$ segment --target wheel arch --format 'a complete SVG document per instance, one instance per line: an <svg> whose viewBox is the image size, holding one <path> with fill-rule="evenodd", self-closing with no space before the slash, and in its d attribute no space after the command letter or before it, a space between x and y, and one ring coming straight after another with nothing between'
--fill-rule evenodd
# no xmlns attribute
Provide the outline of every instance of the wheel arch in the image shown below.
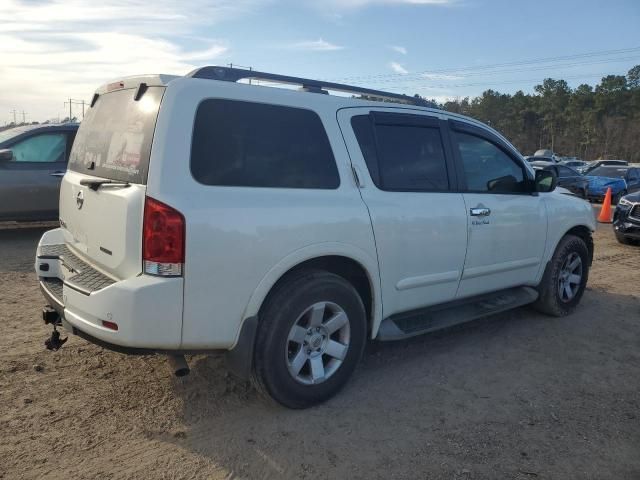
<svg viewBox="0 0 640 480"><path fill-rule="evenodd" d="M382 308L380 290L380 280L378 270L377 259L373 258L364 251L351 245L335 243L309 246L294 252L280 261L266 274L255 289L246 307L243 318L258 316L261 308L270 293L279 284L290 274L305 269L315 269L328 271L344 278L352 284L361 297L366 309L369 332L373 336L379 325L382 314Z"/></svg>
<svg viewBox="0 0 640 480"><path fill-rule="evenodd" d="M594 253L594 244L592 236L594 228L586 224L579 223L561 231L561 232L558 236L548 243L538 275L535 285L539 284L543 277L548 265L557 249L559 244L564 237L568 235L574 235L582 239L587 246L589 254L589 266L591 265Z"/></svg>
<svg viewBox="0 0 640 480"><path fill-rule="evenodd" d="M306 268L324 269L341 276L351 282L363 299L367 313L367 322L371 338L375 336L381 321L382 309L379 274L377 260L359 248L345 244L327 242L322 244L305 247L287 256L267 272L254 290L242 316L243 320L239 328L234 346L226 353L227 367L240 378L249 379L252 369L255 337L259 322L259 312L268 296L279 283L290 274Z"/></svg>
<svg viewBox="0 0 640 480"><path fill-rule="evenodd" d="M593 260L594 250L594 244L592 234L592 230L588 227L584 225L576 225L570 229L562 235L556 244L554 249L554 253L561 239L568 235L573 235L578 237L582 239L585 243L587 247L589 254L589 264L590 266Z"/></svg>

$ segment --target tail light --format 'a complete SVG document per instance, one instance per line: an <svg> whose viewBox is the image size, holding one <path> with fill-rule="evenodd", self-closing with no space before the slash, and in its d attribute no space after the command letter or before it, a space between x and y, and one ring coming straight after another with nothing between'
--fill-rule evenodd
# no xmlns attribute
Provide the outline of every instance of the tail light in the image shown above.
<svg viewBox="0 0 640 480"><path fill-rule="evenodd" d="M185 221L183 215L173 208L150 197L145 197L143 225L143 241L142 252L144 272L148 274L162 276L181 276L183 272L183 267L185 256Z"/></svg>

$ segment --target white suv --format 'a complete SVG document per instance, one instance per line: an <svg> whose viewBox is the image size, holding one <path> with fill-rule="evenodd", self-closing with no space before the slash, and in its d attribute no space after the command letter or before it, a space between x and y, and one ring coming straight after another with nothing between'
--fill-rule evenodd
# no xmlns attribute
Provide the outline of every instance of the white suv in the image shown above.
<svg viewBox="0 0 640 480"><path fill-rule="evenodd" d="M60 194L60 228L46 232L39 243L35 266L48 305L43 312L44 320L111 349L133 353L162 353L170 355L179 374L188 372L183 355L226 350L231 370L244 377L252 377L260 389L288 408L305 408L333 396L353 373L368 340L398 340L529 303L556 317L572 312L583 294L593 254L594 220L590 204L555 187L555 178L547 171L534 172L505 137L475 120L420 105L419 99L343 85L228 68L204 67L184 76L139 76L104 85L97 91L78 132ZM251 85L238 81L247 77L302 86L299 90ZM351 97L325 94L327 89L351 93Z"/></svg>

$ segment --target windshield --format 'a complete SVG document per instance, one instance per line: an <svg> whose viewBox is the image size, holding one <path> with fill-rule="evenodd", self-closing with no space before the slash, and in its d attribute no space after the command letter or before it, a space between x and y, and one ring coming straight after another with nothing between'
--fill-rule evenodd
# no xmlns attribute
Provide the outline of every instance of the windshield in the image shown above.
<svg viewBox="0 0 640 480"><path fill-rule="evenodd" d="M136 89L119 90L99 96L95 104L87 113L79 129L70 156L69 169L94 176L116 180L142 184L146 182L153 135L164 87L150 87L138 101L134 100Z"/></svg>
<svg viewBox="0 0 640 480"><path fill-rule="evenodd" d="M624 178L628 169L624 168L615 167L607 166L602 166L596 168L588 173L592 176L614 177L617 178Z"/></svg>

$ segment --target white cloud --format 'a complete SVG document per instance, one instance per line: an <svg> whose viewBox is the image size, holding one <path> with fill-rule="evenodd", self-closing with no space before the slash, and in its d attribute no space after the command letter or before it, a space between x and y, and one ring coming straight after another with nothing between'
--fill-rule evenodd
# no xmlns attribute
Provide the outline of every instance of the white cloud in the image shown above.
<svg viewBox="0 0 640 480"><path fill-rule="evenodd" d="M291 44L286 47L297 50L314 51L335 51L344 49L343 46L336 45L319 38L318 40L310 41L303 41Z"/></svg>
<svg viewBox="0 0 640 480"><path fill-rule="evenodd" d="M28 111L28 120L41 120L64 114L63 101L69 97L88 100L98 86L111 79L127 75L146 73L184 74L202 64L220 63L229 50L227 42L214 38L191 38L189 49L181 46L183 39L197 27L209 25L252 12L263 0L194 0L184 3L173 0L157 0L152 3L140 0L41 0L35 1L1 0L0 5L0 43L1 47L0 76L3 85L0 91L0 111L7 112L14 108ZM0 116L0 121L8 118L6 113Z"/></svg>
<svg viewBox="0 0 640 480"><path fill-rule="evenodd" d="M407 55L407 50L405 47L401 46L389 46L390 49L394 51L403 55Z"/></svg>
<svg viewBox="0 0 640 480"><path fill-rule="evenodd" d="M405 75L409 73L402 65L396 62L390 62L389 65L390 67L395 73Z"/></svg>

